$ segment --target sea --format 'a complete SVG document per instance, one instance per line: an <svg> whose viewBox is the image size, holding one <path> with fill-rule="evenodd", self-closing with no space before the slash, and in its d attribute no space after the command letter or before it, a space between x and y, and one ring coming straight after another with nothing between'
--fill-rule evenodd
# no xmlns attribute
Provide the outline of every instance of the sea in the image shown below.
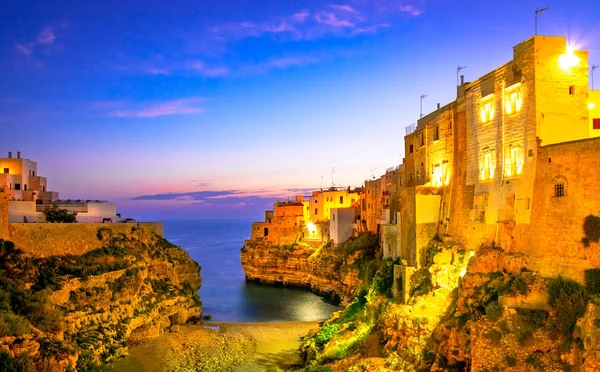
<svg viewBox="0 0 600 372"><path fill-rule="evenodd" d="M251 221L233 220L165 220L164 225L164 235L166 239L186 250L192 258L201 265L202 286L199 292L203 305L203 315L211 315L211 322L270 322L293 321L319 321L327 319L331 312L336 311L338 307L304 289L279 287L246 282L240 259L240 251L245 239L250 239Z"/></svg>

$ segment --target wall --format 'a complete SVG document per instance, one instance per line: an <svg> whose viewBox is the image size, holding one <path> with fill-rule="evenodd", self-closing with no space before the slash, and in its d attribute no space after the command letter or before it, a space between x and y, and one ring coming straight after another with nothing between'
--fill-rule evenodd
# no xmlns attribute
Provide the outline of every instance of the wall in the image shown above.
<svg viewBox="0 0 600 372"><path fill-rule="evenodd" d="M593 129L593 118L600 119L600 90L590 90L589 93L589 127L590 137L600 137L600 129Z"/></svg>
<svg viewBox="0 0 600 372"><path fill-rule="evenodd" d="M45 222L45 217L42 212L36 212L36 206L35 201L12 201L12 200L8 202L9 218L9 222L13 222L17 223L24 222Z"/></svg>
<svg viewBox="0 0 600 372"><path fill-rule="evenodd" d="M353 227L355 223L355 208L331 208L330 235L334 245L337 245L344 242L350 238L353 234Z"/></svg>
<svg viewBox="0 0 600 372"><path fill-rule="evenodd" d="M127 233L131 232L132 228L143 228L162 236L163 232L163 225L159 221L154 223L122 224L118 223L110 224L80 224L76 223L72 224L52 223L9 223L9 230L10 240L14 242L16 246L31 254L41 257L46 257L56 255L64 255L68 254L81 255L100 246L97 233L100 228L109 228L115 233Z"/></svg>
<svg viewBox="0 0 600 372"><path fill-rule="evenodd" d="M112 203L96 203L90 202L86 204L87 212L82 212L78 213L77 218L77 222L101 222L105 218L110 218L113 222L117 222L117 212L116 205Z"/></svg>
<svg viewBox="0 0 600 372"><path fill-rule="evenodd" d="M10 193L2 186L0 186L0 239L9 239L9 231L8 227L9 223L8 204L10 197Z"/></svg>

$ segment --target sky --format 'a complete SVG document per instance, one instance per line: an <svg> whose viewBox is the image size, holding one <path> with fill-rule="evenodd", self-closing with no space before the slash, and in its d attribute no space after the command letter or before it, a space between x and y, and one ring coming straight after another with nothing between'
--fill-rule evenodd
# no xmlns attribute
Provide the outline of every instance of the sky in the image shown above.
<svg viewBox="0 0 600 372"><path fill-rule="evenodd" d="M117 202L122 213L141 219L172 218L259 218L273 200L324 186L357 186L402 161L404 128L418 119L420 94L426 94L423 107L424 114L456 99L456 66L461 66L468 82L511 60L513 46L533 35L535 7L551 7L539 17L539 34L564 36L590 52L590 64L600 64L600 0L504 0L327 0L129 1L125 0L55 1L3 0L0 15L0 152L21 151L24 157L38 162L38 173L49 178L49 188L61 192L61 198L104 199Z"/></svg>

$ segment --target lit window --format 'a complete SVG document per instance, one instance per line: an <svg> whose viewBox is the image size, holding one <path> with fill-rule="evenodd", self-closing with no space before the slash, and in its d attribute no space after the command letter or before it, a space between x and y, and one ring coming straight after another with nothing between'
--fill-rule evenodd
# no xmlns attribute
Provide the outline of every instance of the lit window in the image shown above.
<svg viewBox="0 0 600 372"><path fill-rule="evenodd" d="M593 129L596 130L600 130L600 118L594 118L593 121Z"/></svg>
<svg viewBox="0 0 600 372"><path fill-rule="evenodd" d="M493 120L495 115L495 109L493 103L494 102L489 102L482 105L480 113L480 116L482 123L487 123Z"/></svg>
<svg viewBox="0 0 600 372"><path fill-rule="evenodd" d="M522 171L524 163L524 156L523 149L519 147L511 148L506 156L505 163L505 175L509 177L514 176L520 175Z"/></svg>
<svg viewBox="0 0 600 372"><path fill-rule="evenodd" d="M488 153L483 155L480 159L480 180L484 181L487 180L492 180L494 176L495 168L495 164L494 157L492 153Z"/></svg>
<svg viewBox="0 0 600 372"><path fill-rule="evenodd" d="M521 93L520 91L516 91L511 93L506 97L505 106L505 110L508 115L510 115L516 113L520 111L522 106L522 100Z"/></svg>
<svg viewBox="0 0 600 372"><path fill-rule="evenodd" d="M432 179L432 186L437 187L444 185L448 185L450 180L450 174L448 165L447 161L441 165L437 164L433 166Z"/></svg>

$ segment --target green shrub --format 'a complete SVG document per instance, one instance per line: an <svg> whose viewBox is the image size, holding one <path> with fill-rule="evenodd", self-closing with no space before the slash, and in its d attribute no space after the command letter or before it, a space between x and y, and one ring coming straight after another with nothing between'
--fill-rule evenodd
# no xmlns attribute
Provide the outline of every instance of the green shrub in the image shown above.
<svg viewBox="0 0 600 372"><path fill-rule="evenodd" d="M548 286L548 302L556 312L556 317L553 323L556 330L565 336L571 335L578 319L585 314L588 298L588 294L585 288L577 282L560 277L551 281Z"/></svg>
<svg viewBox="0 0 600 372"><path fill-rule="evenodd" d="M317 347L321 347L325 345L336 333L337 332L339 327L338 324L333 323L331 324L327 324L322 327L319 332L315 337L315 344Z"/></svg>
<svg viewBox="0 0 600 372"><path fill-rule="evenodd" d="M508 355L505 358L505 360L508 366L513 367L517 365L517 359L515 357Z"/></svg>
<svg viewBox="0 0 600 372"><path fill-rule="evenodd" d="M540 368L542 367L542 363L537 355L529 355L525 360L526 363L536 368Z"/></svg>
<svg viewBox="0 0 600 372"><path fill-rule="evenodd" d="M65 209L61 209L55 204L51 207L47 207L43 212L47 222L54 223L75 223L76 221L77 212L70 212Z"/></svg>
<svg viewBox="0 0 600 372"><path fill-rule="evenodd" d="M527 281L525 279L522 275L518 275L513 279L512 283L512 287L514 291L520 294L525 295L528 291L529 290Z"/></svg>
<svg viewBox="0 0 600 372"><path fill-rule="evenodd" d="M597 268L585 270L584 274L585 278L585 286L589 293L600 294L600 269Z"/></svg>
<svg viewBox="0 0 600 372"><path fill-rule="evenodd" d="M600 319L594 319L594 325L596 328L600 328Z"/></svg>
<svg viewBox="0 0 600 372"><path fill-rule="evenodd" d="M503 308L497 303L499 302L492 302L485 307L485 313L487 318L493 322L497 321L502 317L503 313Z"/></svg>
<svg viewBox="0 0 600 372"><path fill-rule="evenodd" d="M503 333L505 334L509 334L511 332L510 328L508 324L505 320L503 320L499 322L498 325Z"/></svg>
<svg viewBox="0 0 600 372"><path fill-rule="evenodd" d="M19 336L31 332L32 328L30 323L25 317L13 314L12 312L6 312L0 315L0 337L11 336Z"/></svg>
<svg viewBox="0 0 600 372"><path fill-rule="evenodd" d="M492 329L490 329L483 334L484 337L492 341L493 344L498 345L502 337L502 333L500 331Z"/></svg>
<svg viewBox="0 0 600 372"><path fill-rule="evenodd" d="M528 342L533 336L534 330L530 327L525 326L527 327L520 328L517 334L517 339L520 345L524 345L528 343Z"/></svg>
<svg viewBox="0 0 600 372"><path fill-rule="evenodd" d="M431 273L425 268L423 268L418 270L412 275L410 279L411 287L410 292L410 296L417 296L429 293L433 288L431 280Z"/></svg>
<svg viewBox="0 0 600 372"><path fill-rule="evenodd" d="M393 276L393 272L394 266L391 260L385 260L382 264L381 269L374 275L372 283L372 287L376 293L391 298L392 296Z"/></svg>
<svg viewBox="0 0 600 372"><path fill-rule="evenodd" d="M586 239L588 243L591 242L596 242L596 243L600 242L600 217L590 214L584 219L583 230Z"/></svg>
<svg viewBox="0 0 600 372"><path fill-rule="evenodd" d="M518 314L522 317L526 324L534 329L538 329L544 327L547 321L549 315L547 311L539 309L531 309L517 308L516 310Z"/></svg>
<svg viewBox="0 0 600 372"><path fill-rule="evenodd" d="M28 364L26 360L21 360L11 357L6 351L0 351L0 371L7 372L33 372L36 370L31 363L31 360Z"/></svg>

